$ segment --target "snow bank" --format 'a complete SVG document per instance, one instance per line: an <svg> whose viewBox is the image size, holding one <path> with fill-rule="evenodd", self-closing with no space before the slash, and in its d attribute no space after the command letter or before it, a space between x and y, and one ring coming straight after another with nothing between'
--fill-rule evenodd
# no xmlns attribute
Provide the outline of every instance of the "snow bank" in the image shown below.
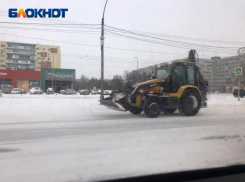
<svg viewBox="0 0 245 182"><path fill-rule="evenodd" d="M240 98L240 100L239 102L237 97L236 99L232 94L208 94L208 105L224 105L228 106L241 105L245 105L245 98Z"/></svg>

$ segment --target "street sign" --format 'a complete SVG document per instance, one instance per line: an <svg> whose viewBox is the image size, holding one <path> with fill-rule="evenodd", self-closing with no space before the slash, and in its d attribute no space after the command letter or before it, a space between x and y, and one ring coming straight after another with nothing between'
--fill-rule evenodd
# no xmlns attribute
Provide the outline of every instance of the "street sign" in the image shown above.
<svg viewBox="0 0 245 182"><path fill-rule="evenodd" d="M235 67L234 72L235 75L242 75L242 67Z"/></svg>

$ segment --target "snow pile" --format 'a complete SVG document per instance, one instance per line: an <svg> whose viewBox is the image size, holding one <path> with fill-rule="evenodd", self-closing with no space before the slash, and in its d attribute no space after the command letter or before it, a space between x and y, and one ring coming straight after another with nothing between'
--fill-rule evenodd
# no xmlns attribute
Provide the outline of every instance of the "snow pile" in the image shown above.
<svg viewBox="0 0 245 182"><path fill-rule="evenodd" d="M240 98L240 100L239 102L237 97L236 99L232 94L208 94L207 99L208 97L208 105L223 105L230 106L241 105L245 105L245 98Z"/></svg>

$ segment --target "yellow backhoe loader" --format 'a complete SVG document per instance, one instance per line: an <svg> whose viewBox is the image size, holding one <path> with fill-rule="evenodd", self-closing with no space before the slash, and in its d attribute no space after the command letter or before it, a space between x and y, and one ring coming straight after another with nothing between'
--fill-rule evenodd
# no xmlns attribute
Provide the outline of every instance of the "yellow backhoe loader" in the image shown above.
<svg viewBox="0 0 245 182"><path fill-rule="evenodd" d="M188 59L185 61L174 61L157 65L155 68L155 74L151 80L145 82L139 83L133 86L128 82L123 92L116 91L112 93L112 95L99 102L103 105L111 109L122 111L129 111L133 114L139 114L144 110L145 115L151 118L158 117L161 112L168 114L174 113L177 109L184 115L188 116L192 116L196 115L199 111L201 107L207 107L207 90L208 82L204 81L198 68L195 63L197 59L197 54L195 50L190 50Z"/></svg>

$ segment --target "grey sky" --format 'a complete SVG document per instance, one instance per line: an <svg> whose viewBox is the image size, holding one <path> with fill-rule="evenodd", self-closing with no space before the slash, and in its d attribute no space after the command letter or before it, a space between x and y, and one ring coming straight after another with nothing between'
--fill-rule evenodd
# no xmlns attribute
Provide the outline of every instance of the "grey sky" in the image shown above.
<svg viewBox="0 0 245 182"><path fill-rule="evenodd" d="M109 0L107 6L105 16L105 24L115 27L123 29L161 34L162 38L169 38L165 35L172 35L197 38L229 41L238 42L245 42L245 35L244 31L245 27L244 21L245 13L245 1L241 0ZM42 31L26 30L14 28L9 29L1 27L5 25L0 25L0 33L4 33L46 39L54 40L54 42L3 35L0 34L0 40L5 41L46 44L51 45L53 44L61 47L62 55L61 61L62 68L72 68L76 69L78 78L83 74L89 77L100 77L100 47L81 46L56 42L55 41L62 41L100 46L100 29L96 29L96 33L90 34L82 32L78 33L50 32ZM175 59L186 57L189 49L177 48L113 36L105 34L105 46L108 47L159 52L172 53L174 54L164 54L144 52L126 51L105 48L105 80L111 75L122 74L124 70L131 70L136 69L136 56L139 60L139 68ZM36 22L32 20L16 18L17 19L11 19L2 12L7 12L9 8L69 8L65 19L58 19L61 21L72 21L81 23L96 24L100 24L105 0L70 0L64 1L60 0L54 1L42 0L27 0L23 1L9 0L2 0L0 3L0 15L1 22L7 21L20 22ZM231 47L240 47L245 46L245 44L228 44L215 41L215 42L194 41L186 39L170 39L173 40L214 46ZM237 51L229 51L229 54L225 53L210 52L204 51L195 47L189 47L197 50L200 57L209 58L216 55L222 57L235 55ZM43 20L53 24L57 19L47 19ZM51 27L41 27L45 29ZM8 26L17 26L15 25L7 25ZM79 30L85 31L83 28ZM66 29L72 29L68 27Z"/></svg>

